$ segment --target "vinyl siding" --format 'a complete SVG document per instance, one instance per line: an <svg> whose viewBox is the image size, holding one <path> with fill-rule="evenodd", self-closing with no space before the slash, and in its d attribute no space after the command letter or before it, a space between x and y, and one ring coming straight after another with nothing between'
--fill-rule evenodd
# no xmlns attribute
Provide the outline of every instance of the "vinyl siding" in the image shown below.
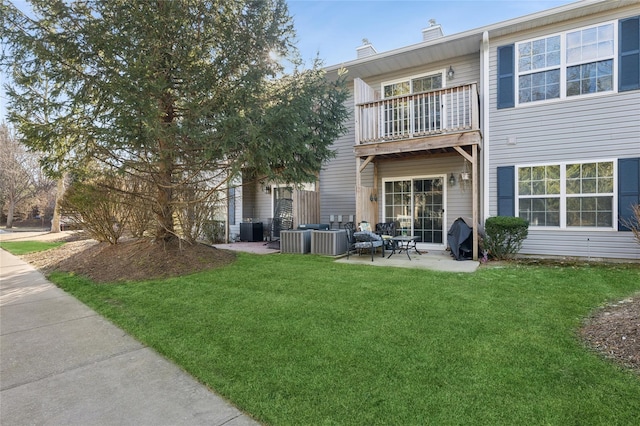
<svg viewBox="0 0 640 426"><path fill-rule="evenodd" d="M472 217L472 191L470 186L463 189L459 181L452 188L448 183L448 178L451 172L457 175L463 170L464 160L460 155L441 155L429 157L422 156L412 159L406 159L402 161L381 161L378 165L378 175L379 179L378 186L383 192L383 180L394 179L403 179L415 177L428 177L445 176L445 186L445 227L444 232L446 233L453 222L459 217ZM384 207L380 198L379 207L379 216L382 221Z"/></svg>
<svg viewBox="0 0 640 426"><path fill-rule="evenodd" d="M600 16L593 16L519 34L517 38L491 40L490 59L490 116L489 215L497 215L496 167L524 164L537 164L574 161L611 160L640 156L640 91L579 96L558 100L537 102L513 108L497 110L497 47L532 38L551 35L560 32L609 21L631 15L630 11L620 10ZM543 230L532 227L521 251L522 254L539 255L577 256L603 258L640 259L640 246L634 241L631 233L601 230L579 230L571 229ZM508 144L510 139L516 143Z"/></svg>
<svg viewBox="0 0 640 426"><path fill-rule="evenodd" d="M640 260L640 247L633 237L632 232L598 231L578 231L574 230L552 231L544 231L530 228L528 237L524 242L521 254L542 256L551 255L570 257L585 257L597 259L621 259Z"/></svg>
<svg viewBox="0 0 640 426"><path fill-rule="evenodd" d="M446 80L445 87L450 87L480 81L479 51L477 55L467 55L449 60L429 63L427 58L425 58L425 64L419 67L407 69L397 73L378 75L363 79L367 84L375 90L380 92L382 88L382 83L406 79L418 75L446 70L451 66L455 70L454 80Z"/></svg>
<svg viewBox="0 0 640 426"><path fill-rule="evenodd" d="M348 132L336 141L333 146L336 151L336 157L328 162L321 172L320 179L321 205L321 221L327 223L330 215L355 215L356 160L353 150L355 142L355 126L353 112L354 108L353 91L353 83L350 84L351 97L345 102L352 113L347 124ZM381 84L431 72L435 72L453 67L455 71L455 79L446 83L448 87L479 81L480 75L479 59L479 55L469 55L444 62L428 63L425 59L425 65L405 70L397 73L380 75L363 80L376 91L381 91ZM424 175L424 156L421 165L407 167L406 163L416 160L396 160L383 162L381 167L394 167L420 175ZM369 164L361 174L361 181L363 186L373 187L373 165ZM453 171L459 172L462 168L463 160L461 156L454 156L455 161L450 162L456 166L451 169L439 167L438 173L447 174ZM440 162L440 156L435 159L430 159L431 163L447 165L449 161ZM469 206L464 215L471 216L471 202L469 194ZM379 178L384 175L379 168ZM465 211L461 207L459 211Z"/></svg>
<svg viewBox="0 0 640 426"><path fill-rule="evenodd" d="M321 204L320 219L322 223L329 223L329 215L355 215L355 208L356 160L354 155L353 148L355 141L355 130L353 116L354 101L353 96L353 82L349 87L351 95L346 101L347 108L352 112L346 125L348 132L335 141L332 148L336 151L336 156L325 165L320 174L320 196Z"/></svg>

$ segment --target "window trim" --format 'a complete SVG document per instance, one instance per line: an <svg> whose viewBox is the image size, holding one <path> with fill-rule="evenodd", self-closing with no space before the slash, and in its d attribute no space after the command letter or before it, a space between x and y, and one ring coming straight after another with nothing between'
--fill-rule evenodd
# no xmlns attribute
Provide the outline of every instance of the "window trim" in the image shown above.
<svg viewBox="0 0 640 426"><path fill-rule="evenodd" d="M441 74L442 78L442 88L435 90L440 90L446 88L447 79L446 77L447 69L443 68L424 73L417 74L388 81L384 81L380 83L380 92L382 99L390 99L397 96L385 98L384 93L385 86L405 82L409 82L410 88L410 93L403 95L397 95L400 96L405 96L409 95L414 94L413 89L412 80L420 78L440 74Z"/></svg>
<svg viewBox="0 0 640 426"><path fill-rule="evenodd" d="M576 99L583 99L593 97L604 96L618 93L619 48L619 37L618 24L619 20L610 20L587 26L569 29L564 31L533 38L518 41L514 43L514 95L515 107L527 107L533 105L539 105ZM592 62L598 62L604 60L613 60L612 75L612 90L607 91L567 96L567 68L579 65L583 65L591 62L587 62L573 63L568 66L566 56L567 52L566 39L568 34L574 32L587 30L593 28L597 28L606 25L612 25L613 29L613 52L610 58L598 58ZM521 44L543 40L560 35L560 64L552 67L545 67L538 70L520 71L519 62L519 48ZM546 99L520 103L519 88L520 76L560 69L560 96L557 98Z"/></svg>
<svg viewBox="0 0 640 426"><path fill-rule="evenodd" d="M442 243L433 243L419 242L417 247L440 249L444 250L447 244L448 204L448 194L447 173L434 173L436 174L420 175L414 175L392 176L381 179L381 189L382 222L386 222L389 218L386 215L386 201L387 195L385 189L385 184L389 182L406 181L411 181L411 193L413 196L413 180L438 179L442 179L443 184L442 197L442 204L443 208L442 217L442 225L443 239ZM411 197L410 207L414 207L414 196ZM413 224L413 215L411 218Z"/></svg>
<svg viewBox="0 0 640 426"><path fill-rule="evenodd" d="M618 161L614 158L605 158L603 159L593 159L583 160L579 159L556 162L527 163L515 164L514 175L514 215L519 218L519 213L520 199L545 198L558 197L560 201L560 209L559 226L529 226L530 229L539 230L588 231L590 232L595 231L599 232L604 231L609 232L618 230ZM573 198L580 197L580 195L574 194L567 194L566 187L567 183L566 176L567 165L572 164L605 163L606 162L612 163L613 185L612 193L610 195L612 198L612 223L611 227L597 227L567 226L566 222L567 218L567 198ZM520 195L519 188L519 169L526 167L540 167L543 166L560 166L560 194L541 195L538 197L530 195Z"/></svg>

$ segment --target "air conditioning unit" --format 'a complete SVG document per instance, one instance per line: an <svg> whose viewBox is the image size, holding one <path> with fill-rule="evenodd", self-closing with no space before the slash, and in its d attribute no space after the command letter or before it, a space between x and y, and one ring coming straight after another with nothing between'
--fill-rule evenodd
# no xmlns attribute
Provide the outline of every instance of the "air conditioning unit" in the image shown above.
<svg viewBox="0 0 640 426"><path fill-rule="evenodd" d="M280 249L281 253L286 253L305 254L310 252L311 246L312 230L284 230L280 232Z"/></svg>
<svg viewBox="0 0 640 426"><path fill-rule="evenodd" d="M317 231L312 231L311 240L311 254L317 254L336 256L345 253L347 249L347 237L345 229L339 230Z"/></svg>

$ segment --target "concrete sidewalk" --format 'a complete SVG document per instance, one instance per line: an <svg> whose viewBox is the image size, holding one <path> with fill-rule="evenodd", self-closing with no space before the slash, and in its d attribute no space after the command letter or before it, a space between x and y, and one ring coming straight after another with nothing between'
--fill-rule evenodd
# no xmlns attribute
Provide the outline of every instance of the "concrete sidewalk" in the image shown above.
<svg viewBox="0 0 640 426"><path fill-rule="evenodd" d="M135 340L77 300L48 282L39 272L18 258L0 249L0 423L4 426L32 424L47 425L258 425L252 419L206 388L176 366Z"/></svg>

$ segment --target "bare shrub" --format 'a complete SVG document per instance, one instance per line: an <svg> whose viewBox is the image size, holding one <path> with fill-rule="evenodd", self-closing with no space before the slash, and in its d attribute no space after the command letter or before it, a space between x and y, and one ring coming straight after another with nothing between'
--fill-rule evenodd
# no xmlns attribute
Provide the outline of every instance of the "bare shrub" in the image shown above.
<svg viewBox="0 0 640 426"><path fill-rule="evenodd" d="M75 181L68 189L60 205L64 215L87 232L94 239L100 242L107 242L112 245L117 243L129 221L131 209L122 203L123 199L122 193L117 189L121 182L114 178L101 178L87 182Z"/></svg>
<svg viewBox="0 0 640 426"><path fill-rule="evenodd" d="M632 214L632 219L622 219L620 220L623 225L632 231L633 234L636 241L640 244L640 204L636 204L631 206Z"/></svg>
<svg viewBox="0 0 640 426"><path fill-rule="evenodd" d="M222 204L224 191L217 189L205 188L201 189L194 186L182 188L177 197L180 201L175 209L178 225L176 230L180 237L189 242L193 242L211 233L213 230L209 228L210 223L217 218L219 209Z"/></svg>

